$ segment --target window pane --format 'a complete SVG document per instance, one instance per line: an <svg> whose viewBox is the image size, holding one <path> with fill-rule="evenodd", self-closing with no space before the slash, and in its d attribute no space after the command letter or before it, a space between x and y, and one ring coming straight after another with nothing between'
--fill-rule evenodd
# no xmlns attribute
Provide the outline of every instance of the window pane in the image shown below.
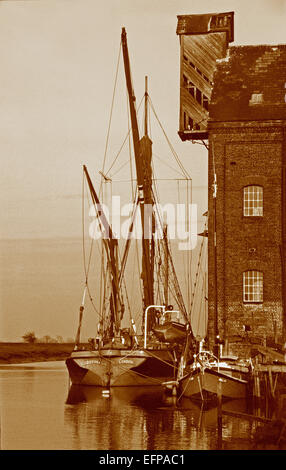
<svg viewBox="0 0 286 470"><path fill-rule="evenodd" d="M243 273L243 301L251 303L252 302L263 302L263 273L259 271L247 271Z"/></svg>
<svg viewBox="0 0 286 470"><path fill-rule="evenodd" d="M263 188L260 186L248 186L244 188L244 199L243 204L244 208L243 210L244 216L263 216Z"/></svg>

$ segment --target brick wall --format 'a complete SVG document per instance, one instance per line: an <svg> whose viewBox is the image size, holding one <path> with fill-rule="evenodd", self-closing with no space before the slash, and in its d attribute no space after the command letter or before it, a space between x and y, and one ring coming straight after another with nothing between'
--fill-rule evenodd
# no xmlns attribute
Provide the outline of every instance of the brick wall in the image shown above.
<svg viewBox="0 0 286 470"><path fill-rule="evenodd" d="M218 187L216 203L217 213L216 221L217 227L217 296L219 335L229 340L229 352L241 354L243 350L248 353L247 348L243 348L243 344L259 342L282 339L282 273L280 249L282 241L281 211L282 191L282 152L283 130L281 121L249 122L209 123L209 293L209 336L210 346L214 345L214 314L215 306L214 277L213 214L213 193L212 189L214 170L213 163L214 161ZM263 303L255 303L247 304L243 302L243 273L246 269L262 271L264 278ZM248 185L263 185L263 217L243 217L243 188ZM247 334L244 330L244 324L251 328Z"/></svg>

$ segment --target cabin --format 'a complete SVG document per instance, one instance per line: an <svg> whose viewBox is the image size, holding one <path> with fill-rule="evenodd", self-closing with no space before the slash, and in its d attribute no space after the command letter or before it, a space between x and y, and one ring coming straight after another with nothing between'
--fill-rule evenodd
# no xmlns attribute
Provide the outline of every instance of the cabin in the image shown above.
<svg viewBox="0 0 286 470"><path fill-rule="evenodd" d="M233 12L227 13L195 15L182 15L178 16L177 32L180 40L180 106L179 135L182 140L207 139L207 127L209 111L209 105L213 83L213 76L216 66L216 60L225 57L228 45L234 39L233 26Z"/></svg>

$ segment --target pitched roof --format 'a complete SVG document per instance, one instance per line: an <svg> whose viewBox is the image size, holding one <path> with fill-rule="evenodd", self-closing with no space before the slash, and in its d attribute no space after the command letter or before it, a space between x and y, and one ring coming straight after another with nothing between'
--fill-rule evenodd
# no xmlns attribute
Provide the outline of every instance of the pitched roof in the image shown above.
<svg viewBox="0 0 286 470"><path fill-rule="evenodd" d="M248 46L233 46L229 48L226 58L217 61L217 68L213 79L214 83L209 110L210 121L262 120L263 119L286 119L286 44L274 46L270 45Z"/></svg>

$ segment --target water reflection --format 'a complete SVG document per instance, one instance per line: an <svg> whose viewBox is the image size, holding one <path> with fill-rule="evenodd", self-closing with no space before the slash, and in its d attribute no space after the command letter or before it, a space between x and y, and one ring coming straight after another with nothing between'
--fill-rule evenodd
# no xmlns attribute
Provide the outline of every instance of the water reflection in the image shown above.
<svg viewBox="0 0 286 470"><path fill-rule="evenodd" d="M77 404L83 402L89 402L94 407L100 407L107 402L112 403L117 406L121 403L128 404L132 406L138 406L144 408L155 408L161 404L164 397L164 389L156 386L142 387L115 387L109 391L97 387L76 385L72 385L69 391L66 404Z"/></svg>
<svg viewBox="0 0 286 470"><path fill-rule="evenodd" d="M112 389L109 396L103 395L102 390L94 387L72 386L69 392L66 403L65 416L66 421L72 425L74 430L75 444L84 442L87 448L104 449L136 449L149 449L156 448L155 437L158 433L171 431L174 424L174 417L170 417L159 408L164 404L163 400L164 394L160 387L119 387Z"/></svg>
<svg viewBox="0 0 286 470"><path fill-rule="evenodd" d="M0 367L0 384L1 434L2 448L6 450L29 449L84 449L107 450L214 450L219 448L230 449L246 449L252 446L251 439L256 425L255 421L223 415L222 435L220 444L217 428L217 411L215 407L209 408L193 402L189 399L181 399L177 401L175 397L165 395L164 390L159 387L123 387L113 388L109 395L104 395L100 388L77 386L69 387L67 370L64 363L47 363L30 365ZM249 411L245 402L237 400L223 404L224 409L245 413Z"/></svg>
<svg viewBox="0 0 286 470"><path fill-rule="evenodd" d="M66 402L65 422L73 428L73 439L75 448L109 449L113 450L144 449L149 450L172 449L218 449L217 421L217 409L194 403L189 399L181 399L177 401L175 397L167 396L160 387L120 387L111 389L110 395L103 394L101 389L87 386L71 386ZM243 427L240 420L224 419L223 433L222 437L225 448L249 448L247 442L252 431L252 423L244 422ZM247 405L244 400L237 400L224 403L223 408L239 412L247 412Z"/></svg>

